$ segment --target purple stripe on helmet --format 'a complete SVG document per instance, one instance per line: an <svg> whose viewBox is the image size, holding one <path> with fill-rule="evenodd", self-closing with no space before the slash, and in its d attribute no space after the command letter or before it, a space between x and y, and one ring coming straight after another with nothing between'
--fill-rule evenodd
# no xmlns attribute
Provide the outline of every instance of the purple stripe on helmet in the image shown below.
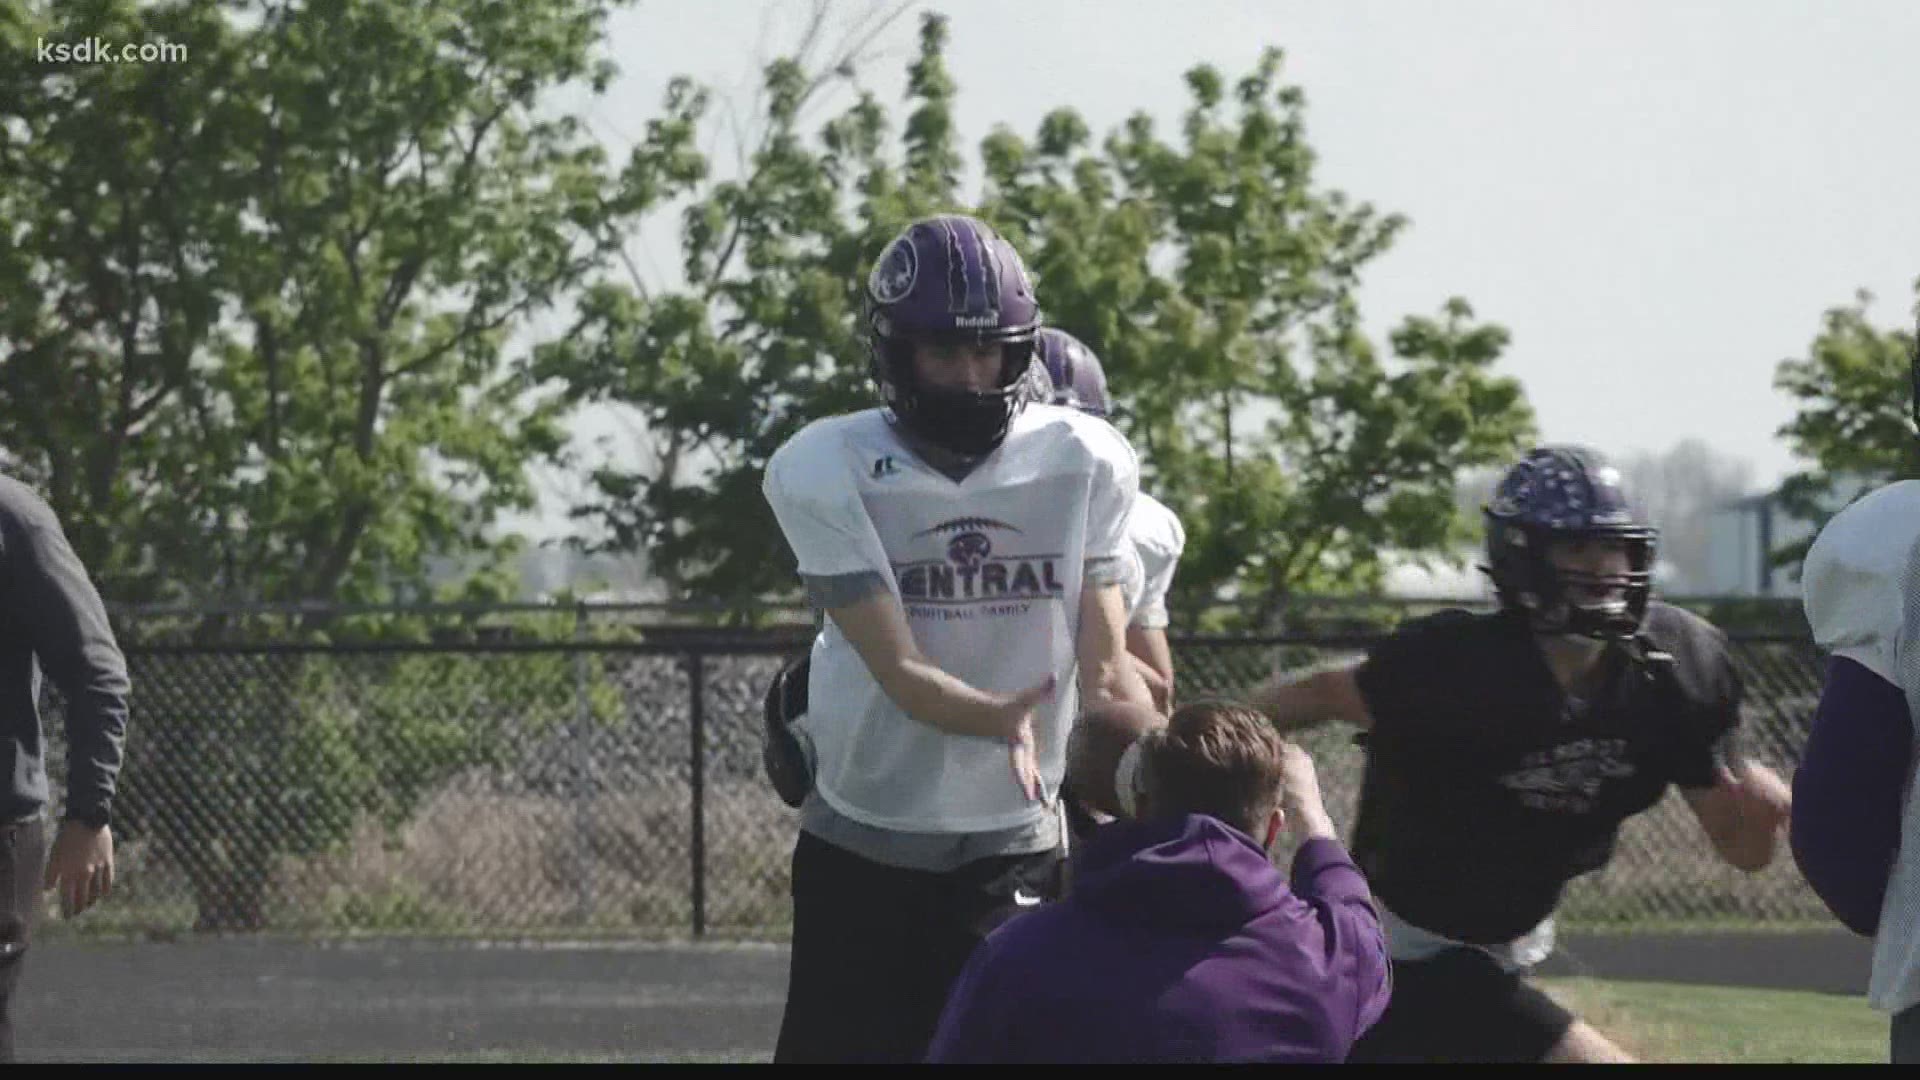
<svg viewBox="0 0 1920 1080"><path fill-rule="evenodd" d="M1000 245L993 242L994 237L988 232L981 236L981 248L983 256L983 290L988 309L996 310L1000 307L1001 287Z"/></svg>
<svg viewBox="0 0 1920 1080"><path fill-rule="evenodd" d="M963 313L967 286L964 254L961 241L952 218L938 218L947 250L948 256L946 260L948 273L947 296L949 313Z"/></svg>
<svg viewBox="0 0 1920 1080"><path fill-rule="evenodd" d="M1037 335L1036 352L1052 386L1050 401L1055 404L1066 405L1104 417L1111 413L1112 405L1102 364L1096 354L1082 342L1064 331L1054 328L1042 328Z"/></svg>
<svg viewBox="0 0 1920 1080"><path fill-rule="evenodd" d="M1074 361L1073 350L1063 347L1051 351L1049 356L1060 369L1053 374L1055 385L1064 388L1071 388L1075 386L1074 377Z"/></svg>
<svg viewBox="0 0 1920 1080"><path fill-rule="evenodd" d="M949 293L950 310L956 314L983 315L997 307L987 300L984 239L970 220L949 218L947 222L952 268L959 276L960 288Z"/></svg>

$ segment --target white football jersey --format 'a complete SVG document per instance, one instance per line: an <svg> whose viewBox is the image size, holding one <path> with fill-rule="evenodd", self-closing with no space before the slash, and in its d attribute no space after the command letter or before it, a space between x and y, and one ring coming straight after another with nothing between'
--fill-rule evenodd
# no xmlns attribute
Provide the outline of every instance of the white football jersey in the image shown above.
<svg viewBox="0 0 1920 1080"><path fill-rule="evenodd" d="M1134 451L1111 425L1062 406L1028 405L1015 418L1001 447L958 482L925 463L905 447L882 409L815 421L783 445L769 462L762 487L804 575L826 576L878 571L901 603L918 649L941 669L979 690L1012 694L1057 675L1060 691L1034 711L1042 777L1051 793L1063 779L1067 732L1077 710L1075 642L1082 580L1087 559L1125 557L1128 516L1139 486ZM801 723L817 752L816 792L834 811L861 824L906 832L984 832L1024 826L1048 812L1018 789L1004 741L951 735L908 716L887 697L830 617L813 644L808 714Z"/></svg>
<svg viewBox="0 0 1920 1080"><path fill-rule="evenodd" d="M1129 520L1129 547L1124 588L1130 625L1151 629L1165 628L1170 620L1166 602L1186 540L1184 529L1175 512L1143 491L1137 496Z"/></svg>
<svg viewBox="0 0 1920 1080"><path fill-rule="evenodd" d="M1920 481L1902 481L1880 489L1849 506L1828 523L1808 552L1802 571L1804 608L1817 644L1831 653L1851 659L1904 690L1911 716L1920 716ZM1909 773L1901 836L1875 940L1868 998L1876 1008L1893 1014L1920 1002L1920 796ZM1917 737L1913 760L1920 761L1920 741Z"/></svg>

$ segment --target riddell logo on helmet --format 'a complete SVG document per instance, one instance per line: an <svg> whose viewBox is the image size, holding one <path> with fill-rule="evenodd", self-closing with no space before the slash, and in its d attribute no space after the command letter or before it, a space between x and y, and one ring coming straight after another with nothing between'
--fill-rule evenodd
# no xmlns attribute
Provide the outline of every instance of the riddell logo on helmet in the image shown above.
<svg viewBox="0 0 1920 1080"><path fill-rule="evenodd" d="M1000 320L999 312L991 312L986 314L974 316L966 315L956 316L954 320L956 325L962 327L976 328L997 326Z"/></svg>

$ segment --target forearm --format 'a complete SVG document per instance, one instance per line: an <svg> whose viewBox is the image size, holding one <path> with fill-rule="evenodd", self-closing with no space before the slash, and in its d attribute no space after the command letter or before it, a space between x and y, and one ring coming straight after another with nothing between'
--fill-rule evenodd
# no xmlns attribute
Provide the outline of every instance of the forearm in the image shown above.
<svg viewBox="0 0 1920 1080"><path fill-rule="evenodd" d="M1338 839L1338 835L1331 817L1321 805L1287 810L1293 821L1293 831L1301 842L1314 839Z"/></svg>
<svg viewBox="0 0 1920 1080"><path fill-rule="evenodd" d="M1765 830L1764 836L1757 832L1744 832L1734 839L1721 843L1717 848L1717 853L1722 860L1736 869L1749 873L1761 871L1771 864L1777 848L1773 830Z"/></svg>
<svg viewBox="0 0 1920 1080"><path fill-rule="evenodd" d="M1779 829L1755 825L1743 828L1733 836L1717 846L1717 852L1721 859L1729 865L1744 872L1753 873L1764 869L1772 863L1777 850Z"/></svg>
<svg viewBox="0 0 1920 1080"><path fill-rule="evenodd" d="M1079 623L1075 643L1075 654L1082 709L1110 703L1132 703L1148 709L1155 708L1152 696L1127 646L1127 621L1123 595L1119 585L1104 580L1104 571L1097 564L1089 563L1090 580L1079 600Z"/></svg>
<svg viewBox="0 0 1920 1080"><path fill-rule="evenodd" d="M123 702L117 709L97 708L89 716L76 708L69 708L67 723L68 767L65 812L70 816L90 817L111 807L124 757L125 707Z"/></svg>
<svg viewBox="0 0 1920 1080"><path fill-rule="evenodd" d="M68 745L66 813L88 815L107 809L112 804L123 759L129 708L129 682L124 659L111 637L103 631L96 637L90 636L66 662L55 681L66 698L65 727ZM56 668L47 664L50 676Z"/></svg>
<svg viewBox="0 0 1920 1080"><path fill-rule="evenodd" d="M954 735L1002 738L1014 735L1021 717L1007 696L984 691L943 670L919 651L898 604L877 573L859 572L828 577L806 576L809 598L839 628L888 698L914 720Z"/></svg>
<svg viewBox="0 0 1920 1080"><path fill-rule="evenodd" d="M15 577L22 584L17 602L40 666L66 699L65 725L68 743L67 811L87 813L106 809L112 802L123 757L123 743L128 720L130 685L124 654L115 640L104 604L65 537L52 522L26 528Z"/></svg>
<svg viewBox="0 0 1920 1080"><path fill-rule="evenodd" d="M1303 677L1296 674L1278 674L1251 692L1248 703L1271 721L1279 732L1286 734L1312 729L1347 717L1341 698L1327 692L1326 681L1341 674L1336 670L1311 673Z"/></svg>
<svg viewBox="0 0 1920 1080"><path fill-rule="evenodd" d="M1008 708L1005 696L977 689L918 655L901 657L888 670L875 672L876 679L890 699L912 718L949 734L988 738L1007 738L1015 733L1021 715Z"/></svg>
<svg viewBox="0 0 1920 1080"><path fill-rule="evenodd" d="M1157 674L1170 685L1174 675L1170 646L1164 627L1146 627L1131 623L1126 630L1127 650Z"/></svg>
<svg viewBox="0 0 1920 1080"><path fill-rule="evenodd" d="M1088 708L1111 703L1131 703L1150 709L1156 708L1150 689L1130 656L1125 654L1115 658L1097 660L1082 668L1080 684L1082 707Z"/></svg>

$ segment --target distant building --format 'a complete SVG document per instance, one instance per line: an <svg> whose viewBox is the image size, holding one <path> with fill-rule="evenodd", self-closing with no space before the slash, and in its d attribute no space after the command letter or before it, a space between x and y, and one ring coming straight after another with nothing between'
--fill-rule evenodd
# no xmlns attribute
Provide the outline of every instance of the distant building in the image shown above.
<svg viewBox="0 0 1920 1080"><path fill-rule="evenodd" d="M1789 596L1799 588L1791 568L1773 565L1772 552L1810 535L1813 525L1792 515L1781 505L1776 492L1765 492L1726 503L1708 513L1708 560L1703 591L1715 595L1738 596Z"/></svg>
<svg viewBox="0 0 1920 1080"><path fill-rule="evenodd" d="M603 603L659 602L665 598L664 586L648 572L646 559L639 555L617 556L586 553L558 544L527 547L516 559L517 594L509 599L521 602L546 602L561 594L573 594L577 599ZM436 585L455 584L480 567L480 559L459 560L440 558L429 561L429 581Z"/></svg>
<svg viewBox="0 0 1920 1080"><path fill-rule="evenodd" d="M1799 594L1798 568L1774 566L1771 554L1806 539L1814 533L1818 523L1799 517L1782 505L1777 489L1728 502L1710 512L1708 519L1709 557L1706 579L1699 584L1702 593L1728 596L1791 597ZM1863 480L1838 483L1824 508L1828 517L1876 485Z"/></svg>

